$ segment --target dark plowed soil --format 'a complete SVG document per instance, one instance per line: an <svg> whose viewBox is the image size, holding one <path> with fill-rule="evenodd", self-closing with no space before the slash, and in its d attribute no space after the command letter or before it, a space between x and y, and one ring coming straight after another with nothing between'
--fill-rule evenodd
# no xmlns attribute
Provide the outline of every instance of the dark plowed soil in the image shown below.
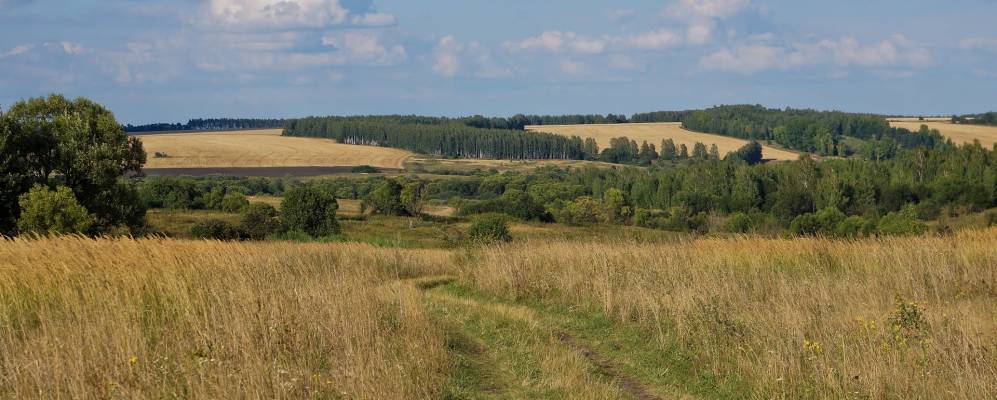
<svg viewBox="0 0 997 400"><path fill-rule="evenodd" d="M148 176L165 176L169 177L184 176L191 176L198 177L214 175L244 177L304 177L351 173L353 167L346 166L342 167L246 167L224 168L147 168L142 171ZM382 172L397 172L400 170L385 169L381 168Z"/></svg>

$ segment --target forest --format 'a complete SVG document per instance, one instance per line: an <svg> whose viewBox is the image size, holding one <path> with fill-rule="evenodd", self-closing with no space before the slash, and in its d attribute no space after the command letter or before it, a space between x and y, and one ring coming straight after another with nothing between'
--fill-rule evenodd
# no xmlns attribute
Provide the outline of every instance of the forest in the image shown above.
<svg viewBox="0 0 997 400"><path fill-rule="evenodd" d="M401 148L419 153L452 158L522 159L585 159L582 140L576 136L570 138L552 134L528 132L519 130L481 128L443 118L408 116L368 116L364 117L315 117L287 120L284 125L284 134L288 136L319 137L334 139L340 143Z"/></svg>
<svg viewBox="0 0 997 400"><path fill-rule="evenodd" d="M961 124L992 125L997 126L997 112L986 112L988 113L976 114L970 114L959 116L953 116L951 120L954 123Z"/></svg>
<svg viewBox="0 0 997 400"><path fill-rule="evenodd" d="M250 119L213 118L209 119L191 119L186 123L160 123L141 125L134 125L128 124L124 125L125 131L130 133L149 132L190 131L209 131L232 130L259 129L273 129L280 128L283 124L283 119Z"/></svg>

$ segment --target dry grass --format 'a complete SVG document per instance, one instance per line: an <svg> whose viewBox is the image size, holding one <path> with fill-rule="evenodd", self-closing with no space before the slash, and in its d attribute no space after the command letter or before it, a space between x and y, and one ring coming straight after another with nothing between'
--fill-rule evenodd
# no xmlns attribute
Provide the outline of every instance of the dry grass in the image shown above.
<svg viewBox="0 0 997 400"><path fill-rule="evenodd" d="M677 146L685 144L691 153L693 147L696 142L704 143L708 148L711 144L716 144L721 156L738 149L745 145L748 141L730 137L694 132L682 128L681 123L634 123L632 124L598 124L527 126L526 130L552 133L567 136L578 136L584 139L590 137L596 139L601 149L608 147L611 139L624 136L634 140L639 144L643 141L653 144L660 150L661 142L666 139L672 139ZM763 145L763 155L764 159L781 160L795 160L800 156L796 153L778 149Z"/></svg>
<svg viewBox="0 0 997 400"><path fill-rule="evenodd" d="M972 143L978 139L983 147L989 149L993 147L997 141L997 126L972 125L968 124L954 124L947 122L902 121L890 119L891 126L900 128L904 128L914 131L918 131L922 125L926 125L931 129L936 129L940 131L942 135L958 144Z"/></svg>
<svg viewBox="0 0 997 400"><path fill-rule="evenodd" d="M899 238L850 242L819 239L782 240L753 238L696 240L681 244L636 245L623 242L545 242L522 244L480 252L463 263L465 284L508 299L538 299L556 304L596 309L619 320L636 321L659 334L661 341L676 341L691 354L691 362L700 373L743 379L763 398L944 398L977 399L997 397L997 261L997 229L986 231L967 231L952 237ZM897 295L904 302L916 301L928 325L919 329L895 329L893 319L898 313Z"/></svg>
<svg viewBox="0 0 997 400"><path fill-rule="evenodd" d="M262 130L144 135L140 137L149 156L146 168L218 168L241 167L331 167L369 165L374 167L400 169L413 153L398 149L340 144L328 139L292 137L281 136L282 129ZM152 156L155 152L166 153L169 157L156 159Z"/></svg>
<svg viewBox="0 0 997 400"><path fill-rule="evenodd" d="M350 398L383 399L426 398L435 395L446 370L445 336L423 311L417 290L410 285L391 284L395 279L441 269L440 252L385 250L362 245L233 244L152 239L148 240L57 238L52 239L0 241L0 398Z"/></svg>

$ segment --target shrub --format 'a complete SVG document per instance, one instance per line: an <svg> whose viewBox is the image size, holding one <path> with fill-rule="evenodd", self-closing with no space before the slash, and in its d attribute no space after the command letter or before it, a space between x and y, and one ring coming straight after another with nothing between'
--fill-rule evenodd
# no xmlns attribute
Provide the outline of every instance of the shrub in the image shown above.
<svg viewBox="0 0 997 400"><path fill-rule="evenodd" d="M754 230L754 225L751 217L744 213L740 212L731 214L726 224L728 232L737 233L748 233Z"/></svg>
<svg viewBox="0 0 997 400"><path fill-rule="evenodd" d="M285 227L289 230L298 230L315 237L320 237L340 233L340 228L335 216L338 209L338 204L332 195L311 186L305 186L287 192L281 206L281 219Z"/></svg>
<svg viewBox="0 0 997 400"><path fill-rule="evenodd" d="M402 186L393 180L385 180L364 199L365 209L368 209L375 214L388 215L406 215L406 210L401 201L401 196Z"/></svg>
<svg viewBox="0 0 997 400"><path fill-rule="evenodd" d="M237 240L242 237L241 233L237 227L226 221L215 219L211 219L199 222L191 228L190 233L194 237L202 239L227 240Z"/></svg>
<svg viewBox="0 0 997 400"><path fill-rule="evenodd" d="M225 198L225 194L224 190L220 187L216 187L209 192L204 194L201 198L201 202L204 208L214 210L222 210L223 201Z"/></svg>
<svg viewBox="0 0 997 400"><path fill-rule="evenodd" d="M610 222L621 224L626 223L632 214L632 208L627 202L623 192L615 188L609 188L604 194L603 199L603 203L605 207L607 217Z"/></svg>
<svg viewBox="0 0 997 400"><path fill-rule="evenodd" d="M790 228L790 234L801 236L810 235L815 235L820 229L820 224L815 214L807 213L798 216L791 221Z"/></svg>
<svg viewBox="0 0 997 400"><path fill-rule="evenodd" d="M488 214L477 217L468 230L466 237L467 241L473 244L489 244L499 242L508 242L512 240L508 227L508 224L505 216L498 214Z"/></svg>
<svg viewBox="0 0 997 400"><path fill-rule="evenodd" d="M925 232L928 226L916 219L916 213L915 209L911 204L903 208L900 212L890 213L883 217L879 222L877 229L880 234L904 236L921 234Z"/></svg>
<svg viewBox="0 0 997 400"><path fill-rule="evenodd" d="M249 202L245 195L235 192L230 192L223 197L221 204L221 210L228 212L242 212L249 204Z"/></svg>
<svg viewBox="0 0 997 400"><path fill-rule="evenodd" d="M94 217L88 213L86 208L79 203L73 193L68 187L60 186L54 191L45 186L37 184L30 191L20 196L18 202L21 212L17 225L20 233L30 233L45 234L54 233L61 234L82 233L90 229L94 223Z"/></svg>
<svg viewBox="0 0 997 400"><path fill-rule="evenodd" d="M868 222L863 218L859 216L850 216L839 222L834 232L836 236L847 238L855 238L860 236L864 236L869 234L870 227Z"/></svg>
<svg viewBox="0 0 997 400"><path fill-rule="evenodd" d="M246 207L243 213L240 228L247 238L255 240L263 240L269 236L280 232L282 227L278 216L278 212L272 205L261 203L255 203Z"/></svg>
<svg viewBox="0 0 997 400"><path fill-rule="evenodd" d="M559 213L558 218L560 222L570 225L577 225L575 226L594 224L602 221L605 219L602 212L601 207L595 200L587 196L583 196L571 202L566 203Z"/></svg>
<svg viewBox="0 0 997 400"><path fill-rule="evenodd" d="M370 173L374 174L382 172L381 171L381 170L375 167L367 165L362 165L360 166L356 166L352 168L351 167L351 172L354 173Z"/></svg>

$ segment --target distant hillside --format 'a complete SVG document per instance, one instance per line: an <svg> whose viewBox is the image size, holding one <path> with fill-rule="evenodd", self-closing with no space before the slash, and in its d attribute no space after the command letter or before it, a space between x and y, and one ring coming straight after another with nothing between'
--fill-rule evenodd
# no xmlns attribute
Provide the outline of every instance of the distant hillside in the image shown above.
<svg viewBox="0 0 997 400"><path fill-rule="evenodd" d="M259 129L272 129L281 128L284 123L284 119L242 119L216 118L214 119L191 119L186 124L178 123L160 123L141 125L133 125L129 124L124 126L125 131L130 133L141 132L193 131L209 131L232 130Z"/></svg>

